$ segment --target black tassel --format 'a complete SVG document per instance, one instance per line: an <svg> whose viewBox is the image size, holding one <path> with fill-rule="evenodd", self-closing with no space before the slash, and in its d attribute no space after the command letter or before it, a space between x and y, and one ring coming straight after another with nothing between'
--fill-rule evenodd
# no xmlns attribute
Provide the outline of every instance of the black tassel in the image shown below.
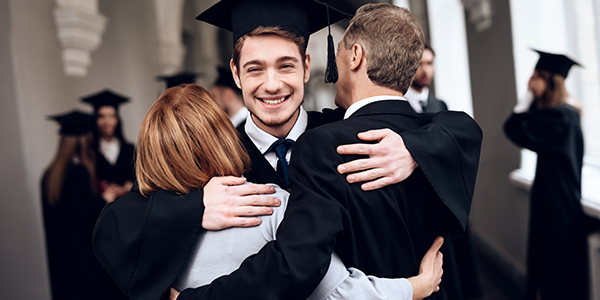
<svg viewBox="0 0 600 300"><path fill-rule="evenodd" d="M324 79L325 83L336 83L338 79L338 72L335 58L333 37L330 33L327 38L328 39L327 54L327 66Z"/></svg>
<svg viewBox="0 0 600 300"><path fill-rule="evenodd" d="M329 32L327 39L328 39L327 48L327 65L325 73L324 82L327 83L336 83L338 79L338 73L335 56L334 48L335 50L333 38L331 34L331 27L329 19L329 8L326 2L325 4L327 11L328 24Z"/></svg>

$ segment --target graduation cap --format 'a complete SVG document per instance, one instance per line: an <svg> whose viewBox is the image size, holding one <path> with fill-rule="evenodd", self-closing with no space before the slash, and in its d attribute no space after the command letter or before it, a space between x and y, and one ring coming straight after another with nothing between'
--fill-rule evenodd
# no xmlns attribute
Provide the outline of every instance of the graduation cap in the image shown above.
<svg viewBox="0 0 600 300"><path fill-rule="evenodd" d="M105 89L95 94L87 96L81 98L83 103L84 102L94 105L94 111L97 111L100 107L105 106L113 106L117 111L120 104L124 103L129 101L129 98L115 93L108 89Z"/></svg>
<svg viewBox="0 0 600 300"><path fill-rule="evenodd" d="M157 77L158 79L166 82L167 88L166 86L167 89L182 84L187 84L196 83L196 79L199 74L197 73L184 71L170 76L159 76Z"/></svg>
<svg viewBox="0 0 600 300"><path fill-rule="evenodd" d="M258 27L278 27L305 39L304 49L306 49L310 34L343 19L351 17L350 15L330 6L324 2L313 0L222 0L217 3L197 16L196 19L216 26L232 32L234 44L242 36ZM337 76L333 39L329 31L328 40L328 62L325 77L325 82L337 82Z"/></svg>
<svg viewBox="0 0 600 300"><path fill-rule="evenodd" d="M230 69L220 66L217 67L218 75L219 75L217 79L214 84L215 85L220 86L224 86L232 88L235 91L239 90L234 80Z"/></svg>
<svg viewBox="0 0 600 300"><path fill-rule="evenodd" d="M48 116L48 120L53 120L60 124L61 127L59 133L62 135L81 135L92 130L95 125L95 117L90 114L81 112L82 111L75 110L60 115Z"/></svg>
<svg viewBox="0 0 600 300"><path fill-rule="evenodd" d="M552 73L558 74L566 78L568 73L570 69L573 65L581 66L580 64L565 55L549 53L541 51L535 49L531 49L536 52L540 55L540 57L535 68L536 69L548 71Z"/></svg>

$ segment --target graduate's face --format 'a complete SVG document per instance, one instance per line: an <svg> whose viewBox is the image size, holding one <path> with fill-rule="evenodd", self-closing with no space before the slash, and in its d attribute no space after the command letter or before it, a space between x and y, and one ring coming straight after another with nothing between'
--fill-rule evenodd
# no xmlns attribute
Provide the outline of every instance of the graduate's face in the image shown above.
<svg viewBox="0 0 600 300"><path fill-rule="evenodd" d="M296 121L304 96L304 84L308 82L310 74L310 56L306 54L306 60L302 62L302 57L296 44L286 39L274 34L247 37L240 51L239 69L231 62L234 78L242 91L244 102L258 127L270 133L269 128L280 128L287 125L290 129Z"/></svg>
<svg viewBox="0 0 600 300"><path fill-rule="evenodd" d="M117 114L116 109L112 106L103 106L98 109L97 114L97 124L98 130L100 134L103 138L110 139L114 136L115 130L117 126L118 122Z"/></svg>
<svg viewBox="0 0 600 300"><path fill-rule="evenodd" d="M546 83L542 77L539 74L537 70L534 70L534 71L528 83L528 90L532 92L537 98L541 98L545 92L547 87Z"/></svg>
<svg viewBox="0 0 600 300"><path fill-rule="evenodd" d="M412 84L415 88L420 89L424 87L428 87L431 83L434 73L434 55L432 51L426 49L423 51L423 55Z"/></svg>

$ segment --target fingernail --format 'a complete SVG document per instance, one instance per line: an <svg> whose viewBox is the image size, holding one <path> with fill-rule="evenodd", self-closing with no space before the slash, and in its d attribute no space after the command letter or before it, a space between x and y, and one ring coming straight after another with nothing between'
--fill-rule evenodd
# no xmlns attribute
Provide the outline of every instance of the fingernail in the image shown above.
<svg viewBox="0 0 600 300"><path fill-rule="evenodd" d="M342 147L337 147L337 151L340 155L341 154L344 152L344 148Z"/></svg>
<svg viewBox="0 0 600 300"><path fill-rule="evenodd" d="M275 202L278 207L281 203L282 202L278 199L277 198Z"/></svg>
<svg viewBox="0 0 600 300"><path fill-rule="evenodd" d="M340 165L339 167L338 165L338 172L343 174L346 170L346 169L345 167Z"/></svg>
<svg viewBox="0 0 600 300"><path fill-rule="evenodd" d="M347 179L348 181L348 182L352 183L354 180L355 179L353 175L349 175Z"/></svg>

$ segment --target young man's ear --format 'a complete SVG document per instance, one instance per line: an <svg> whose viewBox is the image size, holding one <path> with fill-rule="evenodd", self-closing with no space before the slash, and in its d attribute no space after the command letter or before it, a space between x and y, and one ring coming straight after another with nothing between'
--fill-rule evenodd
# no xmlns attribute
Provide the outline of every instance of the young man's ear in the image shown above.
<svg viewBox="0 0 600 300"><path fill-rule="evenodd" d="M242 90L241 83L239 76L239 72L233 61L233 59L231 59L230 62L230 68L232 72L232 75L237 87Z"/></svg>
<svg viewBox="0 0 600 300"><path fill-rule="evenodd" d="M306 58L304 64L304 82L305 84L309 81L310 77L311 68L310 63L311 61L310 54L306 53Z"/></svg>

